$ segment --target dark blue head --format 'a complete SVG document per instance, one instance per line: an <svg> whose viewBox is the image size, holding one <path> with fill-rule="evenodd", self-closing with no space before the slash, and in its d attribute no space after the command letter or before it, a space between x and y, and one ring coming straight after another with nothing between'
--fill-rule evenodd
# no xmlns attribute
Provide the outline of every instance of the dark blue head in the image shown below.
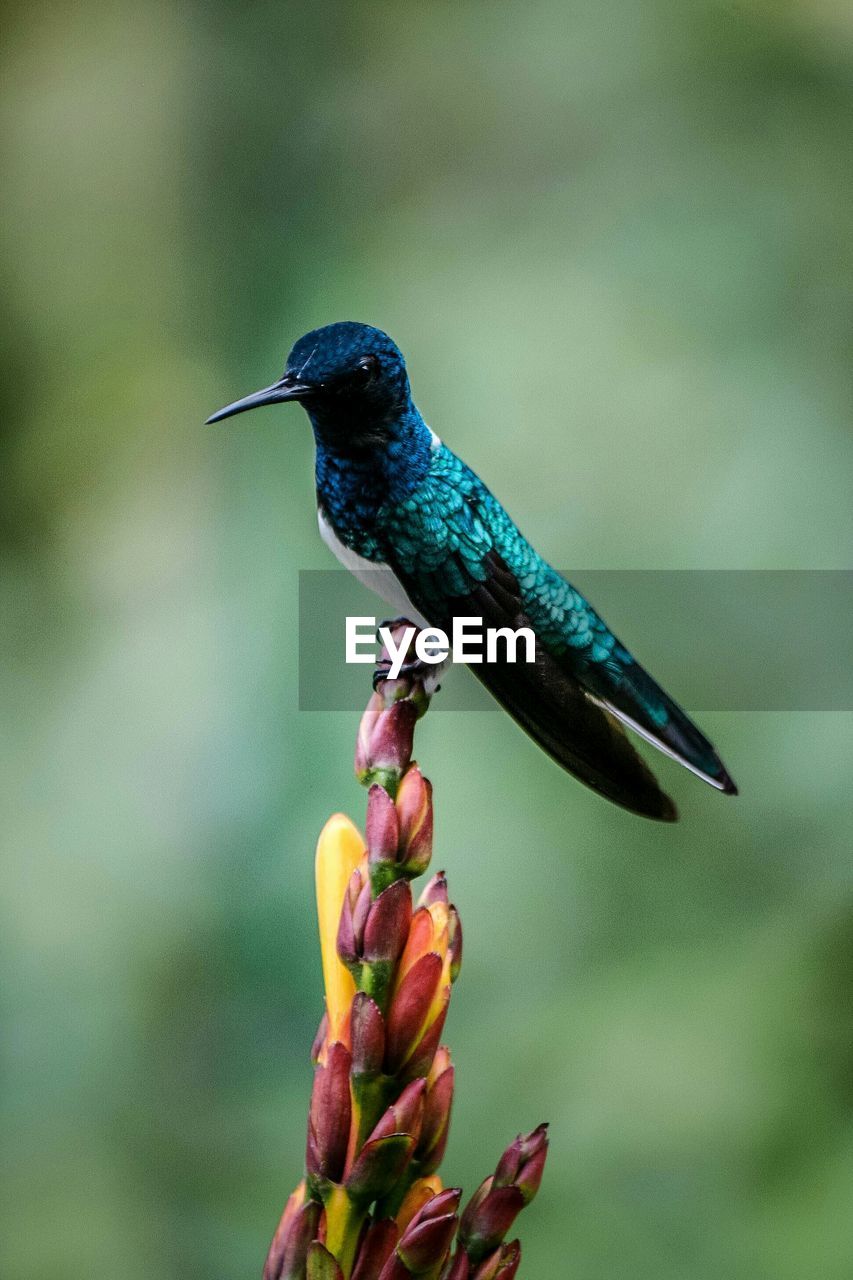
<svg viewBox="0 0 853 1280"><path fill-rule="evenodd" d="M409 384L404 358L395 343L381 330L356 322L340 322L311 331L298 340L290 352L282 378L273 385L225 407L208 419L209 423L263 405L298 399L308 413L318 439L339 453L371 449L398 438L399 427L412 411Z"/></svg>

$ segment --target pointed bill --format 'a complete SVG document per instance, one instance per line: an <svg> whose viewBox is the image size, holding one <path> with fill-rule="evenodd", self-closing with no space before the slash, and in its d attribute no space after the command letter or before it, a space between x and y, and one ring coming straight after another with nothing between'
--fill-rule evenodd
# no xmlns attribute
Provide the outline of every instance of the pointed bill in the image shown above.
<svg viewBox="0 0 853 1280"><path fill-rule="evenodd" d="M311 394L313 389L310 385L301 383L291 375L286 374L283 378L269 386L246 396L228 405L211 415L206 421L205 425L214 424L224 419L258 407L294 400L300 400Z"/></svg>

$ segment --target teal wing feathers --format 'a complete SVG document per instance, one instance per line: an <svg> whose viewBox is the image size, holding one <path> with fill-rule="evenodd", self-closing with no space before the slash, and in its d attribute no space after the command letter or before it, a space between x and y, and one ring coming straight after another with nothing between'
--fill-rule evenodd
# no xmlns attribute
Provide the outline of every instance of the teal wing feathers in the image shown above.
<svg viewBox="0 0 853 1280"><path fill-rule="evenodd" d="M536 665L478 664L471 668L536 740L566 767L606 795L624 788L626 770L636 791L643 793L641 812L670 805L614 720L614 716L721 790L736 789L708 739L632 657L580 593L537 554L481 480L445 446L439 446L426 479L406 501L382 513L385 554L417 608L436 625L450 625L454 616L483 615L489 625L531 625L538 639ZM610 794L617 802L636 809L629 796Z"/></svg>

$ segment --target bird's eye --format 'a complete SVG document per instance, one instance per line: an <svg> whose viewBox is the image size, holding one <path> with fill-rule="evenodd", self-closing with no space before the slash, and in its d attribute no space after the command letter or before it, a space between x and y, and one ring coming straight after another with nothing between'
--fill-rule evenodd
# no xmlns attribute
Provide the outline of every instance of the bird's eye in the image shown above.
<svg viewBox="0 0 853 1280"><path fill-rule="evenodd" d="M359 362L356 368L356 377L360 386L366 386L372 381L378 369L378 361L376 357L371 354L362 358Z"/></svg>

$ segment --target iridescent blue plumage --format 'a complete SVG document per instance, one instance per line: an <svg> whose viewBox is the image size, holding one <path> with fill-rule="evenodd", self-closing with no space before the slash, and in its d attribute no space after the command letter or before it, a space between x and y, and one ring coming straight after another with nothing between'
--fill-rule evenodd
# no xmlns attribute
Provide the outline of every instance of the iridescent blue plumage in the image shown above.
<svg viewBox="0 0 853 1280"><path fill-rule="evenodd" d="M634 659L583 597L537 553L480 478L430 431L412 401L404 359L390 337L368 326L345 322L310 332L293 347L282 381L216 416L283 399L300 399L311 419L316 441L316 488L321 520L335 549L352 568L358 562L387 567L418 614L436 626L449 626L454 616L482 615L489 625L531 625L538 639L535 666L480 665L471 668L550 755L588 784L624 806L650 816L672 820L676 811L615 721L615 717L719 789L734 793L735 787L709 741Z"/></svg>

